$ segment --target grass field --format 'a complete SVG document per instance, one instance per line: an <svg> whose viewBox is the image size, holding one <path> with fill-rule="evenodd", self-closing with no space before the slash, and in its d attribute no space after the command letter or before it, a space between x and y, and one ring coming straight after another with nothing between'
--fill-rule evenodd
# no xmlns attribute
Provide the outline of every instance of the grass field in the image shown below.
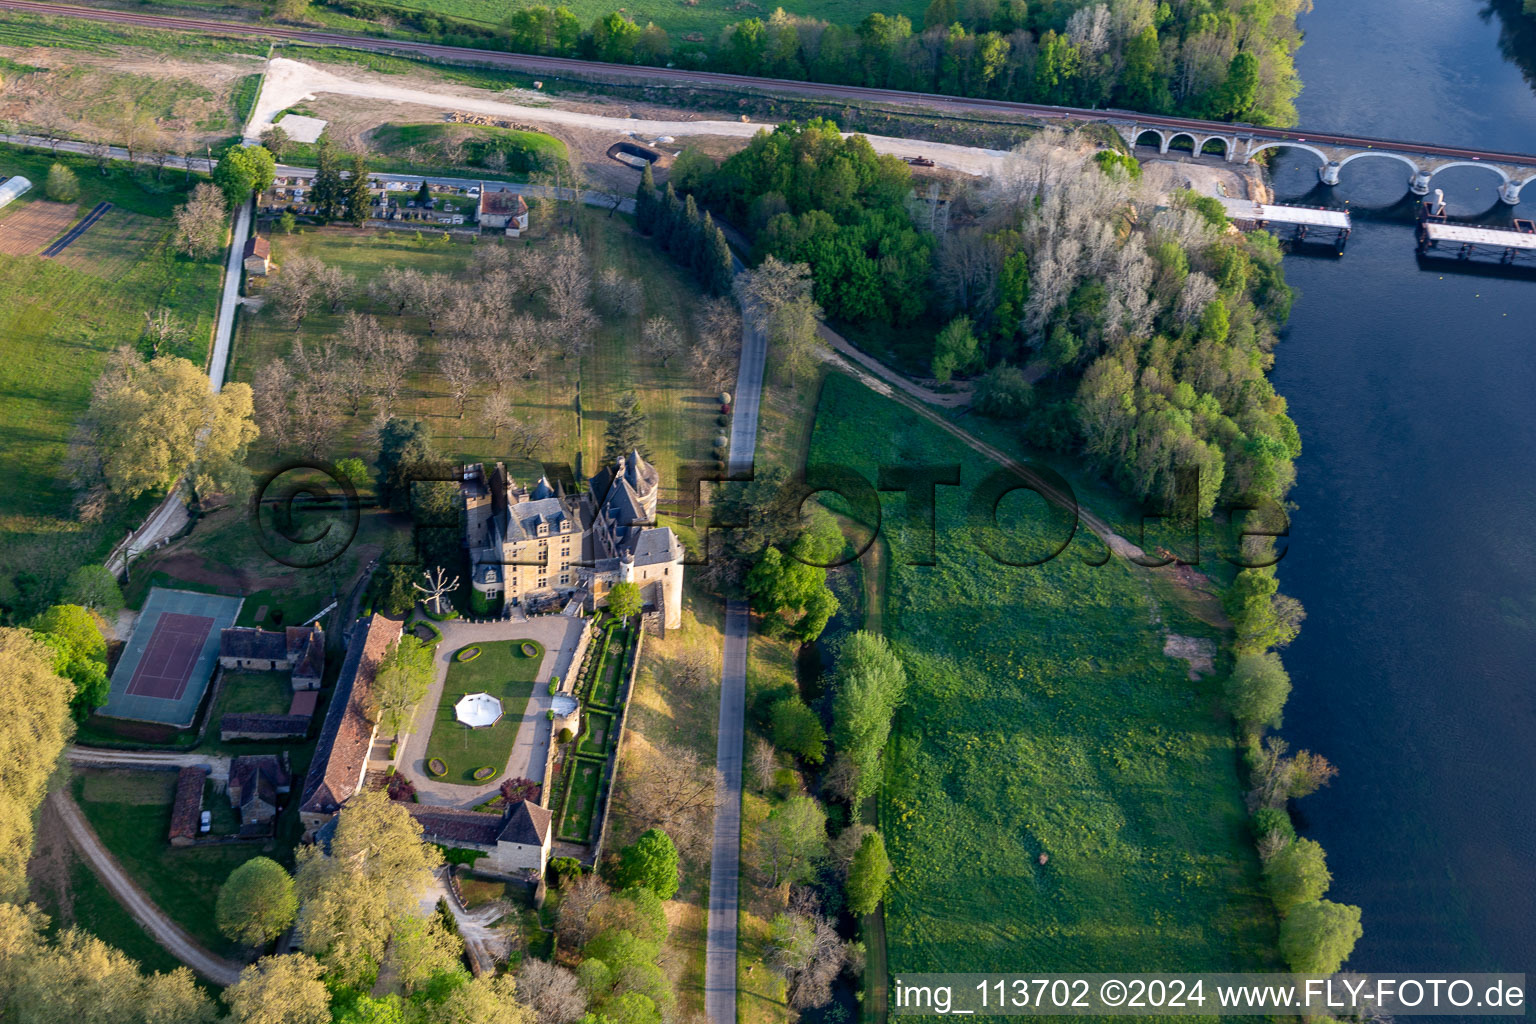
<svg viewBox="0 0 1536 1024"><path fill-rule="evenodd" d="M176 777L175 772L107 772L81 771L73 781L73 796L101 841L155 904L206 948L219 955L233 955L240 951L217 931L214 910L218 891L233 868L257 855L275 856L263 843L249 843L176 849L169 846L167 838ZM288 859L284 853L276 853L280 861Z"/></svg>
<svg viewBox="0 0 1536 1024"><path fill-rule="evenodd" d="M894 500L885 507L891 558L883 628L906 662L911 687L889 747L881 820L896 868L885 916L890 970L999 970L1023 962L1042 970L1257 970L1274 966L1274 919L1260 892L1257 860L1246 830L1230 729L1214 715L1214 685L1188 681L1184 665L1161 655L1165 629L1206 636L1210 629L1175 606L1154 607L1147 587L1117 560L1099 569L1083 563L1095 545L1078 539L1062 556L1038 568L1007 568L980 551L965 523L964 501L988 468L949 436L838 373L826 377L810 448L811 460L848 464L873 480L878 464L962 464L963 486L939 490L937 567L912 567ZM1000 521L1020 551L1044 547L1041 509L1012 497L1001 506Z"/></svg>
<svg viewBox="0 0 1536 1024"><path fill-rule="evenodd" d="M539 459L573 463L580 451L585 471L594 472L603 447L603 431L623 392L633 387L648 418L647 438L662 478L663 502L674 496L679 462L708 460L717 428L712 395L704 393L688 374L684 357L674 358L667 367L637 351L643 316L604 318L588 354L578 360L554 357L535 380L510 388L515 416L547 425L551 436ZM455 461L507 461L521 481L536 467L512 457L504 438L497 440L480 415L481 389L471 399L461 420L444 382L435 370L438 345L422 319L375 309L363 298L354 307L378 314L387 326L403 328L421 337L423 354L394 408L395 415L422 420L431 428L438 448ZM503 244L490 241L417 242L415 233L332 228L273 238L273 260L279 264L299 253L317 257L364 282L389 265L411 266L423 272L458 274L470 263L474 245ZM575 219L595 273L610 265L643 282L647 315L664 314L689 331L698 295L692 284L623 218L581 208ZM240 318L231 378L249 381L262 362L289 355L297 338L312 346L337 330L342 316L314 312L296 332L266 314ZM333 459L357 455L371 462L371 411L354 416L342 413ZM549 222L567 216L568 208L540 203L532 212L531 238L504 243L540 247L552 232L566 228ZM253 467L258 469L273 459L259 440L253 450ZM540 301L530 299L529 309L542 316Z"/></svg>
<svg viewBox="0 0 1536 1024"><path fill-rule="evenodd" d="M367 145L377 156L370 161L372 165L392 171L413 171L438 175L493 176L499 180L526 181L534 174L564 168L568 159L567 146L558 139L542 133L495 127L434 122L381 125L366 138ZM505 157L505 168L494 171L487 162L495 152Z"/></svg>
<svg viewBox="0 0 1536 1024"><path fill-rule="evenodd" d="M440 758L449 769L440 781L468 785L482 785L490 779L473 779L475 768L492 765L498 774L503 771L519 729L545 651L539 644L536 656L529 657L520 650L524 640L506 640L473 645L481 648L480 655L467 663L451 659L426 756ZM503 717L491 727L471 729L456 721L453 705L466 694L484 692L502 701Z"/></svg>
<svg viewBox="0 0 1536 1024"><path fill-rule="evenodd" d="M566 768L569 796L558 832L558 839L586 844L589 838L604 766L602 760L577 757L571 759Z"/></svg>
<svg viewBox="0 0 1536 1024"><path fill-rule="evenodd" d="M190 328L189 339L174 352L203 366L210 340L220 277L218 261L191 261L170 250L171 210L182 199L183 175L167 174L159 185L139 174L113 165L104 176L91 161L65 155L59 161L74 167L82 185L75 218L105 199L115 208L56 260L0 254L0 434L7 438L0 455L0 605L25 595L14 574L25 571L42 591L90 557L101 557L153 500L151 496L93 526L76 523L72 507L73 491L61 476L69 437L87 405L92 385L112 347L139 343L146 313L162 306L171 308ZM0 233L9 219L27 216L30 206L40 201L51 155L0 145L0 175L22 174L39 186L0 212Z"/></svg>
<svg viewBox="0 0 1536 1024"><path fill-rule="evenodd" d="M291 704L293 692L288 671L230 671L226 670L222 676L221 690L212 717L212 728L216 733L221 715L232 713L268 713L285 714Z"/></svg>

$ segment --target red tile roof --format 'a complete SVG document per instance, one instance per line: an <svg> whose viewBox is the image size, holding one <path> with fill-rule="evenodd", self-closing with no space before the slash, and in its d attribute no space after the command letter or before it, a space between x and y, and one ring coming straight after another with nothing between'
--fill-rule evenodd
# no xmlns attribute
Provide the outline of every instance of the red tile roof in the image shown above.
<svg viewBox="0 0 1536 1024"><path fill-rule="evenodd" d="M332 814L354 793L362 778L374 729L365 712L378 666L389 645L400 637L403 623L375 614L366 622L356 625L304 785L300 811L312 813Z"/></svg>
<svg viewBox="0 0 1536 1024"><path fill-rule="evenodd" d="M507 191L486 191L481 194L480 215L497 215L520 216L527 212L527 205L520 193Z"/></svg>
<svg viewBox="0 0 1536 1024"><path fill-rule="evenodd" d="M208 773L204 768L188 766L180 769L173 805L169 834L170 838L196 839L198 833L205 781Z"/></svg>

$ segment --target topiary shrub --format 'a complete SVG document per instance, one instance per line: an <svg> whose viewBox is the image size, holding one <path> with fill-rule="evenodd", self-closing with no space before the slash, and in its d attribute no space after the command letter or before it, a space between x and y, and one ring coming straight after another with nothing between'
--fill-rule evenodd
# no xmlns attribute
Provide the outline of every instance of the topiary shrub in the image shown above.
<svg viewBox="0 0 1536 1024"><path fill-rule="evenodd" d="M427 760L426 764L427 772L435 777L441 777L447 774L447 767L444 761L439 758L434 757Z"/></svg>
<svg viewBox="0 0 1536 1024"><path fill-rule="evenodd" d="M530 658L536 656L539 652L538 646L530 641L526 641L521 644L521 651L523 655Z"/></svg>
<svg viewBox="0 0 1536 1024"><path fill-rule="evenodd" d="M455 660L461 662L468 662L473 660L479 656L481 652L481 648L477 646L470 646L462 649L456 653Z"/></svg>
<svg viewBox="0 0 1536 1024"><path fill-rule="evenodd" d="M570 728L562 728L558 735L558 742L563 745L571 742L574 738L574 734Z"/></svg>
<svg viewBox="0 0 1536 1024"><path fill-rule="evenodd" d="M559 686L558 678L552 678L549 683L547 689L549 695L553 696L557 694Z"/></svg>
<svg viewBox="0 0 1536 1024"><path fill-rule="evenodd" d="M474 781L481 782L489 780L497 774L498 769L493 766L487 765L476 768L472 773L472 778Z"/></svg>
<svg viewBox="0 0 1536 1024"><path fill-rule="evenodd" d="M547 720L553 722L555 719L555 713L553 709L549 709L546 713Z"/></svg>

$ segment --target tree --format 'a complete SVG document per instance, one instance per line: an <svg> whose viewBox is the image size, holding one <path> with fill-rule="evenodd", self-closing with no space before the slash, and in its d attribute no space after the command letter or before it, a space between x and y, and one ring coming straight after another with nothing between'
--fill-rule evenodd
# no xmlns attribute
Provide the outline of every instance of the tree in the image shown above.
<svg viewBox="0 0 1536 1024"><path fill-rule="evenodd" d="M361 154L354 154L345 191L348 223L361 227L368 218L372 202L366 161Z"/></svg>
<svg viewBox="0 0 1536 1024"><path fill-rule="evenodd" d="M424 178L415 196L415 201L419 207L426 207L432 200L431 190L428 182Z"/></svg>
<svg viewBox="0 0 1536 1024"><path fill-rule="evenodd" d="M354 457L337 460L335 467L340 477L355 488L364 488L370 483L370 475L366 463L361 459Z"/></svg>
<svg viewBox="0 0 1536 1024"><path fill-rule="evenodd" d="M777 886L782 881L801 881L808 877L815 862L826 855L826 812L815 799L805 796L793 796L773 808L762 828L759 839L763 856L770 865L770 886Z"/></svg>
<svg viewBox="0 0 1536 1024"><path fill-rule="evenodd" d="M275 160L281 160L291 141L290 137L285 130L274 124L265 129L259 136L259 140L262 146L272 154Z"/></svg>
<svg viewBox="0 0 1536 1024"><path fill-rule="evenodd" d="M1354 906L1339 904L1324 899L1296 906L1280 924L1279 951L1296 974L1326 975L1336 973L1347 959L1363 932L1360 909Z"/></svg>
<svg viewBox="0 0 1536 1024"><path fill-rule="evenodd" d="M345 202L345 184L342 177L337 157L327 139L323 135L316 153L316 174L312 180L309 197L324 222L329 222L337 217Z"/></svg>
<svg viewBox="0 0 1536 1024"><path fill-rule="evenodd" d="M534 1024L571 1024L585 1014L587 1003L574 971L535 957L526 957L516 973L518 996L535 1014Z"/></svg>
<svg viewBox="0 0 1536 1024"><path fill-rule="evenodd" d="M1266 888L1278 912L1284 916L1297 906L1319 900L1327 891L1332 879L1327 867L1325 852L1319 843L1298 837L1263 863Z"/></svg>
<svg viewBox="0 0 1536 1024"><path fill-rule="evenodd" d="M433 679L433 649L413 635L405 634L389 646L380 662L371 696L375 705L374 712L383 735L396 736L410 721Z"/></svg>
<svg viewBox="0 0 1536 1024"><path fill-rule="evenodd" d="M859 630L837 645L832 681L833 705L833 741L841 756L848 758L857 771L851 803L856 805L877 788L880 775L880 758L888 740L893 715L903 702L907 682L904 667L883 637Z"/></svg>
<svg viewBox="0 0 1536 1024"><path fill-rule="evenodd" d="M971 319L965 315L953 320L942 329L936 338L931 370L935 378L942 382L947 381L957 372L966 372L974 366L980 357L978 342L973 332Z"/></svg>
<svg viewBox="0 0 1536 1024"><path fill-rule="evenodd" d="M999 418L1018 419L1026 415L1033 404L1033 387L1020 369L1007 363L999 363L988 371L979 381L976 391L976 408L986 415Z"/></svg>
<svg viewBox="0 0 1536 1024"><path fill-rule="evenodd" d="M753 609L765 617L765 631L772 635L792 634L803 643L813 642L840 605L826 584L826 569L782 554L776 547L767 547L747 575L746 585ZM796 542L796 552L807 542L803 537Z"/></svg>
<svg viewBox="0 0 1536 1024"><path fill-rule="evenodd" d="M71 169L59 163L52 163L45 179L44 191L47 198L59 202L74 202L78 200L80 193L79 179Z"/></svg>
<svg viewBox="0 0 1536 1024"><path fill-rule="evenodd" d="M433 479L445 475L448 466L433 446L430 431L424 423L391 416L379 431L379 452L376 463L379 476L378 489L382 500L389 507L401 510L408 508L411 497L411 481L418 479Z"/></svg>
<svg viewBox="0 0 1536 1024"><path fill-rule="evenodd" d="M152 312L146 311L144 337L150 342L150 358L160 355L162 346L174 346L185 342L190 335L190 325L172 313L168 307L160 307Z"/></svg>
<svg viewBox="0 0 1536 1024"><path fill-rule="evenodd" d="M231 940L251 946L262 946L274 939L293 923L298 909L293 880L283 867L267 857L258 856L236 867L219 891L216 906L216 921L221 932Z"/></svg>
<svg viewBox="0 0 1536 1024"><path fill-rule="evenodd" d="M659 828L653 827L646 830L635 843L624 848L620 853L617 879L622 886L642 886L651 890L664 900L669 900L676 893L679 883L679 861L677 848L666 832Z"/></svg>
<svg viewBox="0 0 1536 1024"><path fill-rule="evenodd" d="M753 742L750 763L753 779L760 793L766 793L775 785L778 768L778 763L773 744L758 736Z"/></svg>
<svg viewBox="0 0 1536 1024"><path fill-rule="evenodd" d="M242 971L238 981L223 992L223 999L230 1008L230 1024L330 1024L330 993L320 979L324 968L313 957L299 953L289 955L264 957Z"/></svg>
<svg viewBox="0 0 1536 1024"><path fill-rule="evenodd" d="M611 897L610 887L595 874L584 874L562 888L556 924L556 932L560 941L569 946L582 947L597 934L595 911Z"/></svg>
<svg viewBox="0 0 1536 1024"><path fill-rule="evenodd" d="M846 887L850 910L853 914L861 916L873 913L883 896L890 877L891 865L887 855L883 838L879 832L871 831L865 835L855 855L847 877Z"/></svg>
<svg viewBox="0 0 1536 1024"><path fill-rule="evenodd" d="M430 1024L532 1024L533 1012L516 1001L516 983L510 975L483 975L453 989L433 1011Z"/></svg>
<svg viewBox="0 0 1536 1024"><path fill-rule="evenodd" d="M80 605L94 610L103 616L109 618L116 616L124 607L124 600L116 576L103 565L92 564L78 567L68 577L60 597L64 603Z"/></svg>
<svg viewBox="0 0 1536 1024"><path fill-rule="evenodd" d="M1244 569L1238 573L1222 599L1235 631L1234 649L1239 654L1259 653L1269 648L1286 646L1297 636L1304 614L1298 602L1277 594L1278 583L1272 571L1267 569Z"/></svg>
<svg viewBox="0 0 1536 1024"><path fill-rule="evenodd" d="M642 753L632 746L625 749L625 769L618 775L623 791L623 804L634 821L663 828L681 850L696 858L705 855L712 835L714 795L719 781L719 773L702 764L699 755L689 748L658 739Z"/></svg>
<svg viewBox="0 0 1536 1024"><path fill-rule="evenodd" d="M817 323L822 309L811 296L813 284L810 267L804 263L783 263L771 255L756 268L736 277L738 293L767 333L770 344L779 355L790 379L800 376L809 365L817 337Z"/></svg>
<svg viewBox="0 0 1536 1024"><path fill-rule="evenodd" d="M332 977L349 984L372 974L400 920L413 915L421 895L433 885L432 873L443 861L437 849L421 840L421 826L383 791L364 791L353 796L339 812L329 857L310 847L299 851L296 887L300 900L298 935L304 949L318 955Z"/></svg>
<svg viewBox="0 0 1536 1024"><path fill-rule="evenodd" d="M0 899L25 900L27 891L26 867L32 844L35 815L58 758L73 730L67 711L74 687L54 670L54 653L29 630L0 627L0 676L6 683L0 690L0 762L8 765L0 780Z"/></svg>
<svg viewBox="0 0 1536 1024"><path fill-rule="evenodd" d="M1233 717L1249 732L1257 732L1266 727L1278 728L1281 723L1281 714L1291 689L1291 682L1278 655L1272 652L1238 655L1225 685L1226 704Z"/></svg>
<svg viewBox="0 0 1536 1024"><path fill-rule="evenodd" d="M275 178L275 161L271 153L262 146L234 146L219 161L212 174L213 181L224 193L230 208L235 208L249 201L254 193L262 192L271 187Z"/></svg>
<svg viewBox="0 0 1536 1024"><path fill-rule="evenodd" d="M644 310L643 290L639 281L624 274L615 267L606 267L599 274L593 291L600 307L609 314L615 316L636 315Z"/></svg>
<svg viewBox="0 0 1536 1024"><path fill-rule="evenodd" d="M650 452L644 441L647 419L640 407L638 397L634 391L627 391L620 397L617 409L609 420L605 433L604 461L610 465L620 458L624 458L635 451L639 451L645 459L650 457Z"/></svg>
<svg viewBox="0 0 1536 1024"><path fill-rule="evenodd" d="M796 694L779 699L771 706L770 713L771 729L775 746L800 757L811 764L819 764L823 762L826 734L819 718Z"/></svg>
<svg viewBox="0 0 1536 1024"><path fill-rule="evenodd" d="M415 993L435 977L456 975L463 972L464 943L459 936L448 931L440 915L434 914L425 918L409 916L399 922L390 940L383 967L399 980L407 995Z"/></svg>
<svg viewBox="0 0 1536 1024"><path fill-rule="evenodd" d="M634 582L620 582L613 585L607 596L607 607L612 615L621 619L627 619L639 613L644 605L639 588Z"/></svg>
<svg viewBox="0 0 1536 1024"><path fill-rule="evenodd" d="M176 228L174 243L179 252L196 259L205 259L216 255L224 246L228 213L225 196L215 185L200 183L194 187L187 203L177 207L174 216Z"/></svg>
<svg viewBox="0 0 1536 1024"><path fill-rule="evenodd" d="M448 386L449 393L456 403L458 418L463 418L467 402L480 377L478 368L473 358L461 348L456 347L450 349L440 357L438 368L439 372Z"/></svg>
<svg viewBox="0 0 1536 1024"><path fill-rule="evenodd" d="M681 352L684 346L682 334L673 322L662 316L648 318L643 328L641 346L643 351L652 358L659 360L665 368L671 358Z"/></svg>
<svg viewBox="0 0 1536 1024"><path fill-rule="evenodd" d="M72 682L75 688L71 703L71 714L76 722L84 722L94 709L104 704L109 694L106 643L93 613L79 605L55 605L28 623L55 654L54 670Z"/></svg>

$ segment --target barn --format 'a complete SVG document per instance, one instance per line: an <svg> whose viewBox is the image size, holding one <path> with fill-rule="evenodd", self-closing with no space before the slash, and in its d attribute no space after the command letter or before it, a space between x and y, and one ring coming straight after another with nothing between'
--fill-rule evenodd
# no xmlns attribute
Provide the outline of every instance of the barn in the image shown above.
<svg viewBox="0 0 1536 1024"><path fill-rule="evenodd" d="M32 189L32 184L27 178L20 176L13 176L0 183L0 208L4 207L12 201Z"/></svg>

